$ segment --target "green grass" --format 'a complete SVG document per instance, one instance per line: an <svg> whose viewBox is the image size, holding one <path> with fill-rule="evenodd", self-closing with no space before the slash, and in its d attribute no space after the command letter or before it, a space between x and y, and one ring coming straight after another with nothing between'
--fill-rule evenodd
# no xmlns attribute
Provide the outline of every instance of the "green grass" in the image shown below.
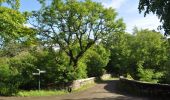
<svg viewBox="0 0 170 100"><path fill-rule="evenodd" d="M106 81L113 80L119 80L119 78L117 77L109 77L111 78L103 79L98 79L94 82L98 83L102 83Z"/></svg>
<svg viewBox="0 0 170 100"><path fill-rule="evenodd" d="M21 91L16 94L16 96L26 97L29 96L48 96L61 95L69 93L68 92L64 90L39 90L41 91L37 90L33 90L29 91Z"/></svg>
<svg viewBox="0 0 170 100"><path fill-rule="evenodd" d="M96 85L96 83L91 83L87 84L77 89L74 89L73 92L79 92L87 89L92 87Z"/></svg>
<svg viewBox="0 0 170 100"><path fill-rule="evenodd" d="M69 92L65 90L39 90L41 91L37 90L33 90L29 91L22 91L18 92L15 96L25 97L34 96L51 96L62 95L70 93ZM77 89L75 89L72 91L73 93L82 91L92 87L96 84L94 83L90 83L92 84L88 84L81 87Z"/></svg>
<svg viewBox="0 0 170 100"><path fill-rule="evenodd" d="M119 80L119 78L117 77L111 77L107 79L103 79L106 80Z"/></svg>

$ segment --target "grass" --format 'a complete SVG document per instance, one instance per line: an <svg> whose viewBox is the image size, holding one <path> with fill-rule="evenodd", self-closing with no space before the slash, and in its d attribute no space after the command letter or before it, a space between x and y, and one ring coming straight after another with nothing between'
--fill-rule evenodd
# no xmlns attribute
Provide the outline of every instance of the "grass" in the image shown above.
<svg viewBox="0 0 170 100"><path fill-rule="evenodd" d="M117 77L108 77L110 78L102 79L98 79L94 82L98 83L102 83L106 81L113 80L119 80L119 78Z"/></svg>
<svg viewBox="0 0 170 100"><path fill-rule="evenodd" d="M31 90L29 91L21 91L16 94L16 96L24 97L35 96L54 96L68 94L69 92L65 90L39 90L41 91L37 90ZM82 91L92 87L96 84L95 83L92 83L85 85L77 89L75 89L72 91L73 93Z"/></svg>
<svg viewBox="0 0 170 100"><path fill-rule="evenodd" d="M69 92L65 90L39 90L41 91L37 90L32 90L30 91L21 91L16 94L16 96L26 97L31 96L54 96L68 94ZM87 84L77 89L75 89L72 91L73 93L82 91L92 87L96 85L96 83L91 83ZM110 79L105 79L108 80L116 80L120 78L108 78ZM100 81L98 79L97 84L99 82L99 83L104 81L105 80L100 80Z"/></svg>
<svg viewBox="0 0 170 100"><path fill-rule="evenodd" d="M68 94L68 92L64 90L39 90L41 91L37 90L33 90L29 91L21 91L16 94L16 96L26 97L29 96L50 96L59 95Z"/></svg>
<svg viewBox="0 0 170 100"><path fill-rule="evenodd" d="M111 77L107 79L103 79L106 80L119 80L119 78L117 77Z"/></svg>
<svg viewBox="0 0 170 100"><path fill-rule="evenodd" d="M87 89L92 87L96 85L96 83L91 83L87 84L77 89L74 89L73 92L79 92Z"/></svg>

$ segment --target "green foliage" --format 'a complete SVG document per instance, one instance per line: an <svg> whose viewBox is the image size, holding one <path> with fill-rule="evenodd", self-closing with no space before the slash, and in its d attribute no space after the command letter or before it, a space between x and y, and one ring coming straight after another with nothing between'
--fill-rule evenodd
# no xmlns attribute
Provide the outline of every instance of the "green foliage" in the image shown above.
<svg viewBox="0 0 170 100"><path fill-rule="evenodd" d="M168 42L163 37L160 33L154 31L134 29L133 35L127 34L124 32L125 28L125 24L123 23L123 19L116 18L117 14L113 8L105 8L99 3L94 2L90 0L81 1L77 0L52 0L51 4L46 5L46 0L37 0L42 4L42 8L38 11L32 13L33 15L31 21L35 20L34 24L36 29L32 29L24 26L28 17L30 17L30 13L22 13L17 10L19 7L19 0L0 0L0 3L5 3L10 4L11 8L0 6L0 64L0 95L13 95L17 93L19 89L26 89L28 90L37 88L37 76L33 76L32 73L37 71L36 68L47 71L47 73L41 75L42 88L47 88L51 83L55 89L65 86L74 80L89 77L98 77L102 75L107 71L120 75L127 75L131 78L143 81L152 82L156 83L162 81L170 84L169 52ZM145 14L152 12L156 13L162 20L165 31L169 32L169 23L167 7L170 5L165 2L158 2L162 0L152 1L148 4L149 6L145 8L146 4L145 0L140 0L140 4L139 7L140 11L146 10ZM41 92L33 91L29 92L21 92L17 95L25 96L30 95L42 95L46 94L53 95L59 91L39 91ZM165 12L162 13L162 5ZM53 50L57 46L58 50ZM157 9L160 6L159 12Z"/></svg>
<svg viewBox="0 0 170 100"><path fill-rule="evenodd" d="M69 82L70 82L76 79L85 78L87 76L86 73L86 65L80 61L78 64L77 70L75 71L74 72L73 66L69 65L69 58L65 53L65 52L58 50L60 51L56 51L47 49L45 50L41 49L39 50L31 52L33 53L37 60L35 64L37 67L38 68L42 70L46 70L47 73L43 75L42 74L43 80L43 85L45 86L52 83L59 84L63 84Z"/></svg>
<svg viewBox="0 0 170 100"><path fill-rule="evenodd" d="M33 90L29 91L20 91L15 95L18 96L25 97L29 96L27 97L32 96L52 96L61 95L68 94L68 91L64 90L39 90L41 91L37 90ZM77 89L75 89L71 92L79 92L85 90L94 86L95 85L97 84L94 83L91 83L84 85L81 87Z"/></svg>
<svg viewBox="0 0 170 100"><path fill-rule="evenodd" d="M68 67L68 62L66 57L64 53L62 52L56 52L48 50L49 49L45 50L40 48L36 50L34 50L31 52L37 60L35 63L35 66L38 66L36 67L42 70L44 70L48 73L44 74L42 74L43 80L41 81L43 81L42 85L45 86L48 84L52 83L67 82L69 79L67 75L64 75L65 71L70 69L66 67Z"/></svg>
<svg viewBox="0 0 170 100"><path fill-rule="evenodd" d="M118 19L116 18L117 14L114 9L110 8L109 9L105 8L99 3L93 2L90 0L81 1L77 0L57 0L59 1L54 0L50 5L46 6L44 4L45 1L39 0L42 4L43 5L40 11L36 12L33 13L34 17L33 19L37 20L38 25L34 25L40 30L40 34L43 38L47 39L46 43L50 42L48 40L52 41L49 43L56 45L54 44L58 44L62 50L66 53L70 60L70 65L75 69L77 69L79 61L90 47L97 42L97 40L103 39L107 37L111 32L115 32L123 31L125 30L125 26L122 19Z"/></svg>
<svg viewBox="0 0 170 100"><path fill-rule="evenodd" d="M52 90L54 91L50 90L52 91L48 90L39 90L41 91L37 90L33 90L29 91L21 91L15 95L18 96L24 97L31 96L53 96L60 95L67 94L67 91L61 90L57 91L56 89L56 91Z"/></svg>
<svg viewBox="0 0 170 100"><path fill-rule="evenodd" d="M137 66L138 68L137 69L138 73L139 74L137 74L140 79L138 79L142 81L155 83L159 82L160 78L163 76L163 72L160 71L160 72L157 71L156 73L155 69L144 69L141 62L140 61L137 65L139 66Z"/></svg>
<svg viewBox="0 0 170 100"><path fill-rule="evenodd" d="M137 52L135 53L134 53L138 60L143 60L147 62L150 67L155 66L160 64L160 61L163 61L167 59L166 52L166 46L164 45L165 41L164 39L163 41L163 36L159 33L146 30L141 30L143 31L138 32L136 36L136 40L134 44L133 49Z"/></svg>
<svg viewBox="0 0 170 100"><path fill-rule="evenodd" d="M23 86L24 85L28 83L32 83L30 82L33 81L33 77L32 73L36 68L35 63L37 59L28 52L21 52L20 54L14 57L10 58L10 62L9 63L10 67L16 69L18 71L20 78L19 76L20 82Z"/></svg>
<svg viewBox="0 0 170 100"><path fill-rule="evenodd" d="M11 95L17 92L18 91L18 87L20 84L18 76L18 74L17 70L16 70L12 68L10 68L9 63L8 65L9 61L8 58L0 58L0 64L1 62L0 69L0 77L1 75L0 82L0 95L6 95L4 96L9 95Z"/></svg>
<svg viewBox="0 0 170 100"><path fill-rule="evenodd" d="M105 73L105 71L106 73L105 68L109 60L110 53L101 45L96 45L90 49L87 53L86 56L85 61L87 65L87 71L88 77L99 77Z"/></svg>
<svg viewBox="0 0 170 100"><path fill-rule="evenodd" d="M167 65L165 70L165 74L163 80L162 78L161 82L164 83L170 84L170 69L169 65Z"/></svg>
<svg viewBox="0 0 170 100"><path fill-rule="evenodd" d="M87 69L86 71L87 67L86 63L84 63L81 59L80 62L78 64L78 69L75 74L76 78L74 79L82 79L87 78Z"/></svg>
<svg viewBox="0 0 170 100"><path fill-rule="evenodd" d="M23 25L26 21L24 16L19 12L15 10L5 7L0 7L0 27L1 31L0 35L2 40L1 39L2 43L4 43L8 42L12 39L18 39L22 33L19 33L22 31L23 27Z"/></svg>
<svg viewBox="0 0 170 100"><path fill-rule="evenodd" d="M108 72L109 72L119 75L123 75L127 73L128 62L129 62L128 60L130 55L130 51L131 51L128 42L129 44L129 34L125 34L124 32L116 32L118 33L114 33L110 34L110 35L106 41L103 41L105 46L109 51L110 49L110 54L111 52L109 63L108 63L106 68Z"/></svg>
<svg viewBox="0 0 170 100"><path fill-rule="evenodd" d="M131 51L132 49L131 56L131 64L130 71L133 78L137 79L145 76L141 76L147 74L149 75L145 77L151 78L153 77L158 80L160 78L158 74L158 77L156 76L157 74L155 73L162 73L165 65L165 63L167 60L167 49L166 42L167 41L163 40L163 36L160 33L152 31L146 30L140 30L139 32L138 30L134 38L134 41L131 41ZM138 72L138 70L141 75L137 76ZM140 72L139 70L138 68L140 68Z"/></svg>
<svg viewBox="0 0 170 100"><path fill-rule="evenodd" d="M154 31L144 30L139 30L135 27L133 34L134 35L119 33L114 33L109 37L107 41L103 41L103 42L108 50L110 50L111 54L110 59L111 59L106 67L108 72L111 72L116 74L117 75L125 75L123 76L129 75L134 79L139 80L153 82L160 82L162 79L164 75L165 71L165 62L166 64L168 58L167 51L167 42L160 33Z"/></svg>
<svg viewBox="0 0 170 100"><path fill-rule="evenodd" d="M10 5L10 7L17 10L18 8L19 10L20 4L20 0L0 0L0 7L2 3L8 3L6 4Z"/></svg>
<svg viewBox="0 0 170 100"><path fill-rule="evenodd" d="M0 50L0 54L1 58L0 59L2 64L0 69L2 78L0 84L0 95L12 95L16 93L21 85L22 84L23 85L31 81L32 69L35 69L34 62L35 59L28 53L22 51L29 51L25 49L29 47L28 45L28 41L34 40L35 36L35 30L24 27L24 25L26 22L26 16L20 12L16 10L19 5L19 0L1 0L0 3L2 3L6 2L9 4L11 4L12 9L6 7L0 6L0 46L1 44Z"/></svg>
<svg viewBox="0 0 170 100"><path fill-rule="evenodd" d="M76 79L80 79L85 78L87 77L86 72L86 64L81 61L81 60L79 61L78 66L76 70L76 72L73 67L74 66L69 65L69 60L68 56L64 53L65 52L59 51L56 57L57 61L56 64L57 62L57 72L55 73L59 73L58 75L60 76L56 77L55 75L56 79L55 77L56 82L62 83L63 82L71 82Z"/></svg>
<svg viewBox="0 0 170 100"><path fill-rule="evenodd" d="M162 78L162 83L166 83L170 84L170 52L169 54L170 50L170 41L168 39L169 43L168 41L167 54L168 52L167 56L168 54L168 59L165 65L164 71L165 73L163 79Z"/></svg>
<svg viewBox="0 0 170 100"><path fill-rule="evenodd" d="M143 10L145 15L150 13L151 12L157 15L160 20L163 24L162 27L163 27L165 31L165 35L170 34L170 9L169 11L170 5L169 0L140 0L139 2L139 6L138 7L140 14Z"/></svg>
<svg viewBox="0 0 170 100"><path fill-rule="evenodd" d="M17 10L19 6L20 0L1 0L0 3L7 3L11 5L13 9L9 8L9 5L8 7L0 6L0 42L1 48L4 48L10 44L14 44L13 45L20 43L24 43L28 45L30 43L34 40L36 39L35 36L36 30L29 28L23 25L26 24L27 18L28 17L26 13L21 13L21 12Z"/></svg>

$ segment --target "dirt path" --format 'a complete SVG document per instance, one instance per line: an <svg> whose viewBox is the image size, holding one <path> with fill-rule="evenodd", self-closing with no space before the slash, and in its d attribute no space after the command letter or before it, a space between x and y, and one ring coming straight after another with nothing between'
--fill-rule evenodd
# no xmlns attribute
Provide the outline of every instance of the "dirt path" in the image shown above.
<svg viewBox="0 0 170 100"><path fill-rule="evenodd" d="M106 81L102 83L97 84L97 85L84 91L82 91L77 93L73 93L65 95L59 96L54 96L38 97L0 97L0 100L149 100L145 98L140 98L136 97L128 96L120 94L115 91L115 84L119 81L117 80L112 80L110 81Z"/></svg>

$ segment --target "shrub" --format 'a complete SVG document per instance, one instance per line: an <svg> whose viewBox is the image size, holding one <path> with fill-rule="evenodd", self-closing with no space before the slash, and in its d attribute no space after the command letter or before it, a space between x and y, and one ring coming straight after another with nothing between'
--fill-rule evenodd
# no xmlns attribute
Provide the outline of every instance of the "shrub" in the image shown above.
<svg viewBox="0 0 170 100"><path fill-rule="evenodd" d="M1 62L0 69L0 77L1 75L0 80L0 95L5 95L3 96L11 95L18 92L18 87L20 84L21 83L17 80L19 79L17 70L13 68L10 68L9 64L7 63L9 63L9 59L7 58L0 58L0 64Z"/></svg>
<svg viewBox="0 0 170 100"><path fill-rule="evenodd" d="M165 67L165 73L163 77L162 78L161 82L164 83L170 84L170 59L169 59L166 64Z"/></svg>
<svg viewBox="0 0 170 100"><path fill-rule="evenodd" d="M102 75L106 72L105 68L109 60L110 53L101 45L97 45L99 46L96 46L92 48L87 52L86 56L85 61L87 65L87 71L88 77L98 77Z"/></svg>
<svg viewBox="0 0 170 100"><path fill-rule="evenodd" d="M87 70L87 66L81 59L78 64L78 70L76 72L76 78L74 79L80 79L87 78L87 72L86 68Z"/></svg>
<svg viewBox="0 0 170 100"><path fill-rule="evenodd" d="M32 76L33 71L38 67L35 66L36 58L29 53L30 52L21 52L20 54L14 57L10 58L9 66L12 68L16 69L18 71L19 75L18 75L20 83L21 83L20 87L24 89L27 89L33 86L35 86L33 74Z"/></svg>
<svg viewBox="0 0 170 100"><path fill-rule="evenodd" d="M162 72L157 72L153 69L144 69L143 66L138 66L138 74L139 80L149 82L155 83L159 82L160 78L164 75L163 74Z"/></svg>

